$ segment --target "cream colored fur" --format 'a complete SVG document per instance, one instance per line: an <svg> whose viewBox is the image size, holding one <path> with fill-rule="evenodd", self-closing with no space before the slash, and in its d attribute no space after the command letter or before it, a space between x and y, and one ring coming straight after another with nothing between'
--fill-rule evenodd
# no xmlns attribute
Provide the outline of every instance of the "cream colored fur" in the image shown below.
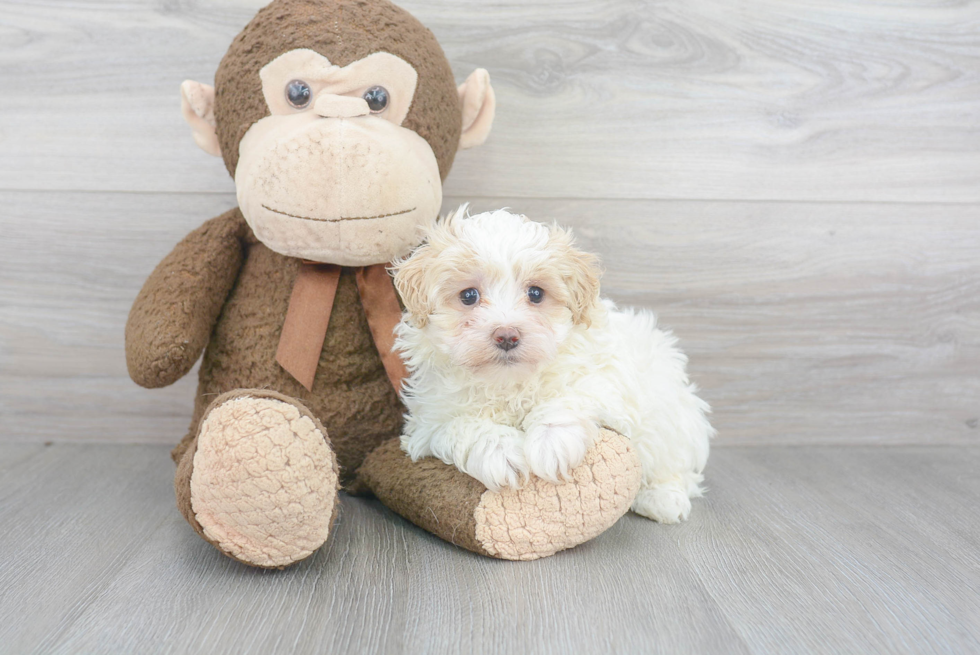
<svg viewBox="0 0 980 655"><path fill-rule="evenodd" d="M240 210L258 239L273 250L287 256L345 266L363 266L391 261L418 244L418 226L426 226L438 213L442 200L442 182L434 152L424 138L402 125L410 109L418 81L416 69L400 58L387 52L374 53L341 68L311 49L294 49L270 61L259 73L269 114L251 126L241 140L235 180ZM458 89L462 127L459 149L482 145L491 130L495 109L495 98L487 71L477 68ZM182 112L197 144L209 154L220 156L213 111L215 89L210 86L186 80L181 86ZM310 86L311 100L307 107L295 108L286 101L285 88L292 80L301 80ZM362 95L374 85L388 90L389 103L383 111L372 113Z"/></svg>
<svg viewBox="0 0 980 655"><path fill-rule="evenodd" d="M309 84L314 98L334 97L360 101L364 113L353 114L349 117L371 113L361 97L372 86L382 86L388 91L389 105L378 116L396 125L401 125L409 111L417 84L418 75L411 65L393 54L381 52L371 54L344 67L333 65L327 58L312 50L306 49L297 49L282 54L262 68L260 75L263 85L263 93L271 112L280 115L287 115L304 111L288 105L284 91L285 85L292 80L301 80Z"/></svg>
<svg viewBox="0 0 980 655"><path fill-rule="evenodd" d="M657 329L654 315L648 311L618 310L611 301L600 301L596 258L575 248L568 231L501 210L466 218L463 208L427 231L427 242L395 267L395 280L408 309L397 329L397 344L411 373L402 394L409 410L401 446L414 459L432 455L463 470L493 489L520 486L530 473L552 482L564 478L580 462L602 426L628 437L642 461L642 486L631 508L644 516L667 523L683 520L689 515L691 498L699 495L713 430L705 417L708 408L686 376L686 357L676 348L674 336ZM505 352L496 346L493 333L504 326L520 334L520 346ZM460 301L461 290L478 288L480 302L469 308ZM544 290L542 303L530 303L527 289L533 285Z"/></svg>
<svg viewBox="0 0 980 655"><path fill-rule="evenodd" d="M197 145L204 151L213 156L221 156L221 151L216 132L216 123L213 110L214 106L215 90L212 86L186 80L181 84L181 107L182 115L192 130L192 135Z"/></svg>
<svg viewBox="0 0 980 655"><path fill-rule="evenodd" d="M443 193L437 162L429 144L415 132L400 125L409 111L418 76L410 65L390 53L374 53L341 69L313 50L300 49L287 52L265 66L260 74L270 115L253 124L242 140L235 179L240 210L258 239L277 252L293 257L355 267L390 261L417 244L417 226L431 221L438 213ZM310 84L312 98L308 108L297 109L287 104L284 88L295 78ZM389 93L389 105L384 111L372 115L361 95L373 85L385 86Z"/></svg>
<svg viewBox="0 0 980 655"><path fill-rule="evenodd" d="M270 398L239 397L218 405L205 418L201 425L190 484L192 509L207 538L237 559L256 566L275 567L285 566L309 556L326 541L331 528L338 489L338 476L333 452L312 420L290 404Z"/></svg>
<svg viewBox="0 0 980 655"><path fill-rule="evenodd" d="M482 145L488 136L495 116L495 94L490 82L489 73L483 68L474 70L463 84L459 85L458 92L462 113L462 131L458 149L462 150Z"/></svg>
<svg viewBox="0 0 980 655"><path fill-rule="evenodd" d="M627 511L640 486L641 470L638 456L624 437L609 431L600 431L596 446L588 451L582 463L572 470L568 482L556 484L532 477L521 489L508 488L496 493L487 491L483 494L474 514L476 520L475 535L485 550L494 557L513 560L531 560L549 556L562 549L583 543L600 534Z"/></svg>

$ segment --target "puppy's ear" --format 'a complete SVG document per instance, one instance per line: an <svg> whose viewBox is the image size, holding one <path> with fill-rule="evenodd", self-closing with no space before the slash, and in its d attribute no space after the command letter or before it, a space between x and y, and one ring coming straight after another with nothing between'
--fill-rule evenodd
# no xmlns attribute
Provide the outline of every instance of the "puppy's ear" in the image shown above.
<svg viewBox="0 0 980 655"><path fill-rule="evenodd" d="M555 263L568 292L568 306L572 313L574 323L591 326L593 315L599 304L601 269L598 258L594 255L576 248L571 231L554 224L550 229L550 245L557 255Z"/></svg>
<svg viewBox="0 0 980 655"><path fill-rule="evenodd" d="M433 247L427 243L423 243L409 256L393 263L391 269L394 274L394 284L407 310L410 314L418 327L423 327L427 324L432 308L429 296L426 271L434 258Z"/></svg>

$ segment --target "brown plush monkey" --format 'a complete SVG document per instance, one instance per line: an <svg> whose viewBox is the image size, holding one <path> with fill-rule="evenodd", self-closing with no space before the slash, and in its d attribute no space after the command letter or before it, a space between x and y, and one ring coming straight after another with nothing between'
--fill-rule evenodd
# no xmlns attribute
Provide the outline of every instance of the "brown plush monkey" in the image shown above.
<svg viewBox="0 0 980 655"><path fill-rule="evenodd" d="M146 387L165 387L186 374L204 351L194 412L189 432L171 454L178 465L175 484L179 509L197 533L225 554L254 567L281 568L309 556L328 539L340 490L374 494L399 514L451 542L487 556L532 560L581 543L604 530L626 512L639 485L639 460L622 437L607 432L568 482L556 485L532 478L523 489L494 493L453 468L433 459L412 463L397 444L404 411L395 389L405 371L390 346L400 307L384 265L417 245L417 226L436 217L442 202L441 186L457 150L483 143L494 117L494 97L486 71L476 70L457 90L446 58L432 34L409 14L384 0L277 0L263 9L232 43L217 71L214 88L187 81L182 86L183 111L197 142L206 152L222 156L236 183L239 206L194 230L156 267L136 299L126 327L127 362L132 379Z"/></svg>

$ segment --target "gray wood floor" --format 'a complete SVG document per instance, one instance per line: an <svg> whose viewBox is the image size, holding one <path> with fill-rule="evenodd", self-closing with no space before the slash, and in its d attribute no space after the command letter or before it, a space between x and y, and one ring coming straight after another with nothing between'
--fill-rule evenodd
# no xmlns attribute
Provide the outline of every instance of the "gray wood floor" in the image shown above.
<svg viewBox="0 0 980 655"><path fill-rule="evenodd" d="M964 653L980 651L980 447L729 447L716 449L708 471L709 494L697 503L689 523L666 528L630 514L593 542L547 559L529 563L500 562L461 551L402 521L375 501L344 497L341 519L329 544L309 560L281 573L248 569L218 554L194 534L174 508L166 448L150 445L7 444L0 447L0 650L5 653L607 653Z"/></svg>

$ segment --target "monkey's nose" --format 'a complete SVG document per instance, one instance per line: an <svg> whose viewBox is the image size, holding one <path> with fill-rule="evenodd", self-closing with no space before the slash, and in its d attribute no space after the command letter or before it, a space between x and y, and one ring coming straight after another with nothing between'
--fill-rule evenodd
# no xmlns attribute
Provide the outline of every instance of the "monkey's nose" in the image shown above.
<svg viewBox="0 0 980 655"><path fill-rule="evenodd" d="M366 101L361 97L343 96L326 93L322 93L317 98L314 105L314 111L320 116L326 118L351 118L370 114L370 109Z"/></svg>
<svg viewBox="0 0 980 655"><path fill-rule="evenodd" d="M503 327L495 330L492 336L497 347L505 351L505 352L517 347L519 345L520 337L519 333L516 329L508 327Z"/></svg>

